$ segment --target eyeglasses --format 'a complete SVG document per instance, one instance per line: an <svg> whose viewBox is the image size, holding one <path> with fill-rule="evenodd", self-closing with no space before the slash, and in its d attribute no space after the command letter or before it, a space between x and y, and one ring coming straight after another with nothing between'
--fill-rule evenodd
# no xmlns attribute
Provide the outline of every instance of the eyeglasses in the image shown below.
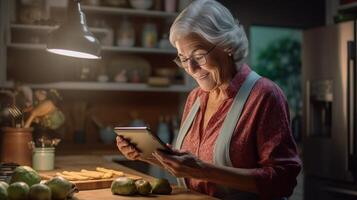
<svg viewBox="0 0 357 200"><path fill-rule="evenodd" d="M209 53L217 46L215 45L209 49L206 53L203 53L195 54L187 58L183 59L182 59L178 56L172 61L174 62L181 68L187 69L189 64L190 63L191 63L197 66L202 66L207 63L207 58L206 58Z"/></svg>

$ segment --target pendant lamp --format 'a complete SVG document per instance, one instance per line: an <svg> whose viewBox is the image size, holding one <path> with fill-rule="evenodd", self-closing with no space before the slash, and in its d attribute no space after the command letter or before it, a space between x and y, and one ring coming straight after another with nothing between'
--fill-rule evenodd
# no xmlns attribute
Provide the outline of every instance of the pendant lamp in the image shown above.
<svg viewBox="0 0 357 200"><path fill-rule="evenodd" d="M58 28L52 31L49 36L46 50L52 53L68 56L80 58L91 59L101 59L100 51L101 51L99 42L89 30L86 24L85 14L81 11L80 0L71 0L74 2L69 2L68 9L68 16L66 21Z"/></svg>

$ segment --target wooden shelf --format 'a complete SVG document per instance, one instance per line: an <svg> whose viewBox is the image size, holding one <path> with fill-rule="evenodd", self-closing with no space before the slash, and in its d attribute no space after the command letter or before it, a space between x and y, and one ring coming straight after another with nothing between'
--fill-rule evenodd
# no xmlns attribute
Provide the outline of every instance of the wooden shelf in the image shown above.
<svg viewBox="0 0 357 200"><path fill-rule="evenodd" d="M172 48L173 49L165 49L153 48L133 47L128 47L108 46L102 46L102 51L113 52L135 53L157 54L163 54L174 55L176 54L176 50ZM23 50L43 50L47 49L45 44L41 44L21 43L12 43L7 45L8 48Z"/></svg>
<svg viewBox="0 0 357 200"><path fill-rule="evenodd" d="M10 28L16 30L25 30L32 31L45 32L43 31L49 32L59 27L60 26L55 26L41 25L37 25L19 24L12 24L11 23ZM106 34L111 30L104 28L102 28L90 27L89 30L94 33L102 34Z"/></svg>
<svg viewBox="0 0 357 200"><path fill-rule="evenodd" d="M144 83L119 83L109 82L105 83L95 82L54 82L56 83L36 84L26 84L34 89L49 89L72 90L91 90L114 91L132 91L139 92L137 91L144 92L188 92L192 89L185 85L173 85L166 87L154 87ZM13 82L8 82L0 87L10 88L14 86Z"/></svg>
<svg viewBox="0 0 357 200"><path fill-rule="evenodd" d="M170 54L174 55L177 53L176 49L172 48L173 49L166 49L152 48L134 47L127 47L109 46L103 46L102 49L104 51L115 51L122 52L139 53L146 53L163 54Z"/></svg>
<svg viewBox="0 0 357 200"><path fill-rule="evenodd" d="M88 14L89 13L111 14L116 15L125 15L140 16L155 17L159 17L166 18L168 17L173 18L179 15L177 14L179 13L171 13L162 11L148 10L132 9L124 8L120 8L101 6L93 6L83 5L81 7L84 13Z"/></svg>

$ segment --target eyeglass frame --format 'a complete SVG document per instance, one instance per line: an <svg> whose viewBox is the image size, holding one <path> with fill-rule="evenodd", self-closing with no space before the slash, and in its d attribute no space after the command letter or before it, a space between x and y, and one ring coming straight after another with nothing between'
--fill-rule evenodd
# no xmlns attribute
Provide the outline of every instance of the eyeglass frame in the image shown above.
<svg viewBox="0 0 357 200"><path fill-rule="evenodd" d="M215 45L212 47L205 53L194 54L187 58L186 58L184 62L188 61L192 62L192 59L197 66L202 66L206 64L207 62L207 57L209 53L213 51L213 49L218 45ZM186 67L183 66L182 62L179 57L180 56L176 56L174 60L173 58L173 61L177 66L181 68L186 69L188 68L188 66ZM205 61L203 64L199 64L195 59L193 59L194 56L198 56L196 55L204 56L202 57L206 60Z"/></svg>

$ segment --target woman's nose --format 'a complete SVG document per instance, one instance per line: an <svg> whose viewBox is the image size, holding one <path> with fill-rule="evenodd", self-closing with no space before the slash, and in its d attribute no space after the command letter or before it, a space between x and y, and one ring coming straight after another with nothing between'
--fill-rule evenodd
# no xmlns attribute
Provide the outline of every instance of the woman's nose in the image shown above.
<svg viewBox="0 0 357 200"><path fill-rule="evenodd" d="M196 61L192 59L189 59L188 64L188 69L191 74L194 74L200 67Z"/></svg>

